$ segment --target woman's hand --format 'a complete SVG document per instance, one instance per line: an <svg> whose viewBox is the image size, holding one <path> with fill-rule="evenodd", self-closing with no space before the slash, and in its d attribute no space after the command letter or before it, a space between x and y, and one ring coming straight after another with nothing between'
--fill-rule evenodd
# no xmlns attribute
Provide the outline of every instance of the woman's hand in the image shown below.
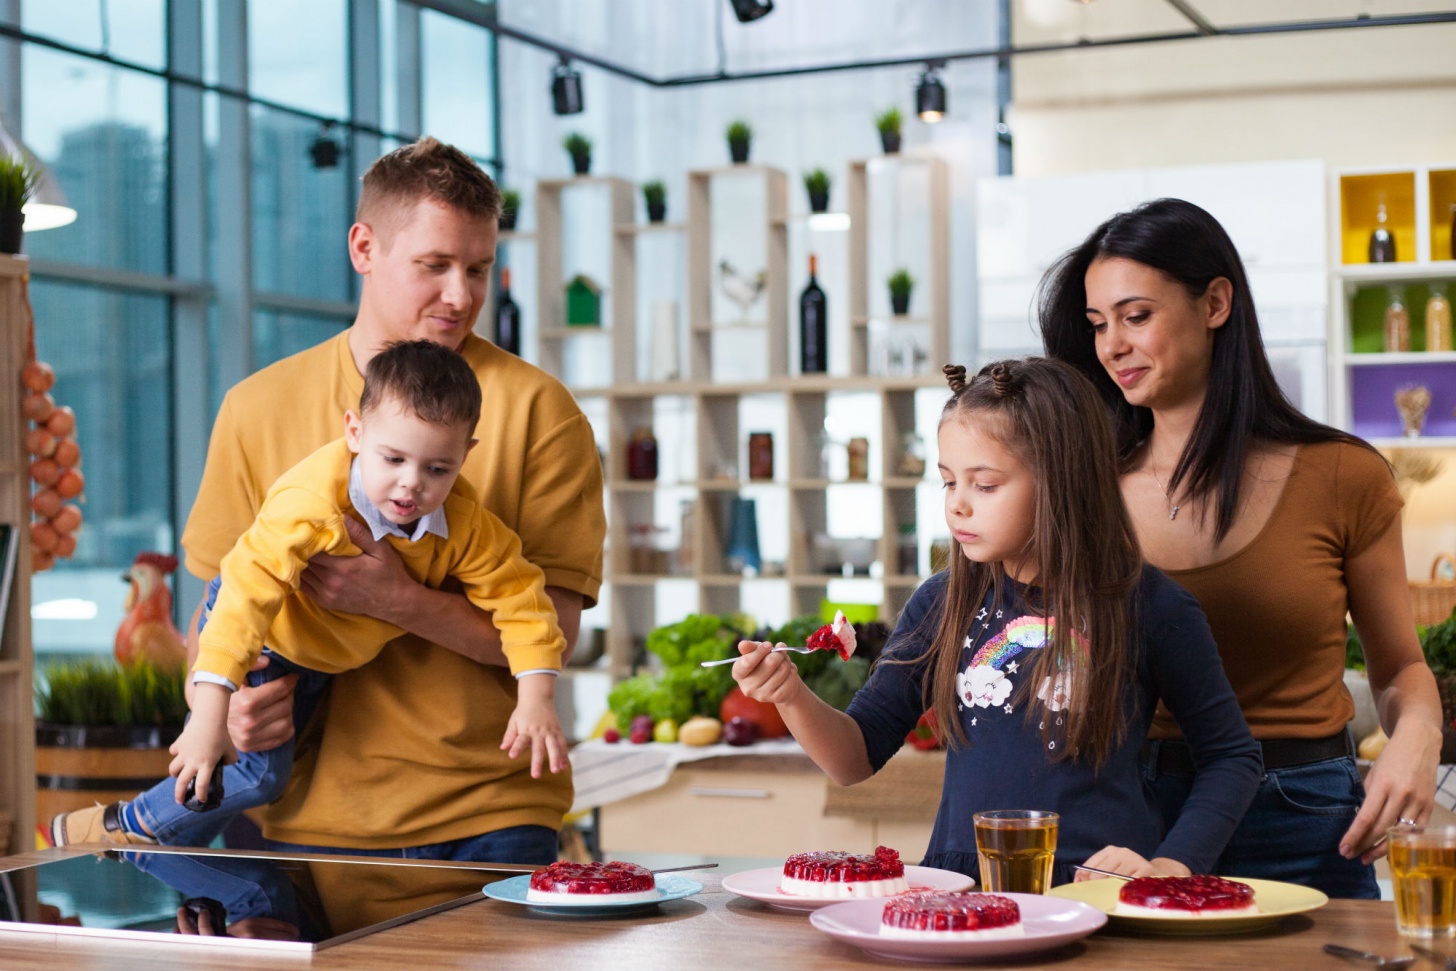
<svg viewBox="0 0 1456 971"><path fill-rule="evenodd" d="M1402 820L1425 824L1433 807L1441 744L1441 732L1414 719L1403 719L1370 770L1365 781L1366 797L1353 823L1341 840L1339 853L1348 859L1360 856L1362 863L1369 864L1385 855L1389 846L1382 837L1386 830Z"/></svg>
<svg viewBox="0 0 1456 971"><path fill-rule="evenodd" d="M1086 866L1134 878L1150 876L1190 876L1191 872L1187 866L1170 858L1156 858L1149 860L1127 848L1109 845L1100 850L1085 861ZM1099 875L1077 870L1074 879L1075 883L1100 878Z"/></svg>
<svg viewBox="0 0 1456 971"><path fill-rule="evenodd" d="M732 666L732 674L746 696L757 701L776 704L791 704L798 699L804 686L796 667L785 652L771 653L772 645L768 642L742 640L738 646L741 656Z"/></svg>

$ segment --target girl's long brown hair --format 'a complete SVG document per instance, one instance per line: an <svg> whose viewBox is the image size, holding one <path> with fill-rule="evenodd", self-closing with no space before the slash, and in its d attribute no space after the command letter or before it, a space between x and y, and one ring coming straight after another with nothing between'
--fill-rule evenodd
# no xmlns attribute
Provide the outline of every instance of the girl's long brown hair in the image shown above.
<svg viewBox="0 0 1456 971"><path fill-rule="evenodd" d="M1070 365L1040 357L992 363L967 382L963 366L944 368L953 393L940 418L941 429L966 422L995 438L1028 468L1036 485L1035 520L1026 561L1035 571L1032 609L1056 620L1046 646L1038 650L1018 692L1028 723L1039 720L1053 760L1081 757L1094 766L1101 766L1127 733L1122 699L1133 670L1131 639L1136 624L1135 599L1143 558L1120 494L1114 437L1103 403L1091 382ZM988 592L994 589L999 603L1006 577L999 563L974 563L953 549L945 604L928 659L931 666L924 685L926 703L956 746L969 744L958 713L957 675L963 670L963 646ZM1059 727L1028 702L1045 678L1055 679L1060 671L1070 674L1070 697ZM1074 628L1091 646L1085 653L1072 637Z"/></svg>

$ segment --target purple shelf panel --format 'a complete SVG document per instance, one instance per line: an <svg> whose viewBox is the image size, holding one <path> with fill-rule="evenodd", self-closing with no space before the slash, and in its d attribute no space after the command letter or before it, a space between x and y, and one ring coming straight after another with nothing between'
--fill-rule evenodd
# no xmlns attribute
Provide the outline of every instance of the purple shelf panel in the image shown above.
<svg viewBox="0 0 1456 971"><path fill-rule="evenodd" d="M1403 428L1394 397L1396 389L1411 385L1424 385L1431 393L1431 403L1422 432L1422 436L1456 436L1456 417L1452 414L1456 406L1456 362L1427 364L1396 364L1349 367L1350 382L1351 430L1363 438L1396 437L1403 435Z"/></svg>

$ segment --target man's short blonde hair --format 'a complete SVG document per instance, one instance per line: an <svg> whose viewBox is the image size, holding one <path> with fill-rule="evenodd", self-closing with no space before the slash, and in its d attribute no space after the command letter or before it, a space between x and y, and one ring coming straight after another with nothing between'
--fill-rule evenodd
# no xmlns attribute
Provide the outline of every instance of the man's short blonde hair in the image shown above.
<svg viewBox="0 0 1456 971"><path fill-rule="evenodd" d="M420 201L433 200L470 216L494 220L499 218L502 208L501 194L494 180L476 163L461 151L432 137L427 136L378 158L364 174L354 221L368 224L379 234L395 229L398 218Z"/></svg>

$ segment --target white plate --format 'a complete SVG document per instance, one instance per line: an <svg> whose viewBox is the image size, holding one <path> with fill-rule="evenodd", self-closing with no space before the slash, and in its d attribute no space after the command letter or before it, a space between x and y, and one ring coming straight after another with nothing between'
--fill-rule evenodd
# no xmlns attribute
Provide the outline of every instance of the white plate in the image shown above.
<svg viewBox="0 0 1456 971"><path fill-rule="evenodd" d="M1030 894L1006 893L1020 907L1025 936L971 940L929 940L882 937L879 933L884 899L847 901L819 910L810 916L811 925L835 938L856 946L874 956L920 961L985 960L1051 950L1082 938L1101 928L1107 922L1107 914L1086 903Z"/></svg>
<svg viewBox="0 0 1456 971"><path fill-rule="evenodd" d="M702 883L672 875L661 875L656 878L657 899L619 902L543 903L527 899L531 874L525 874L483 886L483 893L489 898L509 903L524 905L539 912L567 916L614 916L630 914L654 908L663 902L685 898L700 892L703 888Z"/></svg>
<svg viewBox="0 0 1456 971"><path fill-rule="evenodd" d="M762 902L781 910L801 912L812 911L831 905L846 902L845 897L813 897L783 894L779 888L782 877L782 866L740 872L723 877L721 884L723 888L740 896ZM976 883L972 878L958 872L926 867L907 865L904 869L910 891L959 891L971 888Z"/></svg>

